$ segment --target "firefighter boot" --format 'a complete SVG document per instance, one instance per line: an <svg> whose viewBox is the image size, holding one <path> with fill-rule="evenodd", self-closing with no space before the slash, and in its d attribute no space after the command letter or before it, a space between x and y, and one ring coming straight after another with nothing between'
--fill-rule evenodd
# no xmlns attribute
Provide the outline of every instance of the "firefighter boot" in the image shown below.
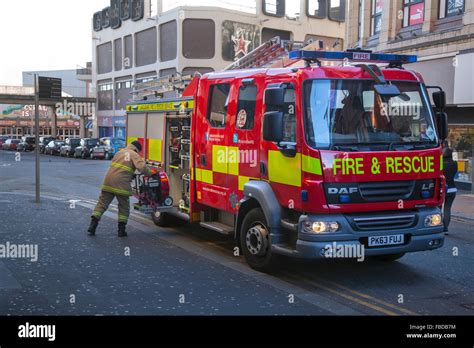
<svg viewBox="0 0 474 348"><path fill-rule="evenodd" d="M96 217L92 217L91 220L90 226L88 230L89 237L90 236L95 236L97 227L98 227L99 221Z"/></svg>
<svg viewBox="0 0 474 348"><path fill-rule="evenodd" d="M118 237L120 238L127 237L126 228L126 223L122 222L119 222L118 229Z"/></svg>

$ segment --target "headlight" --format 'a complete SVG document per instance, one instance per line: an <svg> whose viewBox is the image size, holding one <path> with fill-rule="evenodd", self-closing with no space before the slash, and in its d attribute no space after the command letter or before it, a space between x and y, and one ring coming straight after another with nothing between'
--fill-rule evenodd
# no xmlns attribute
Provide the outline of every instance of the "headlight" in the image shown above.
<svg viewBox="0 0 474 348"><path fill-rule="evenodd" d="M435 227L440 226L443 222L442 216L439 214L436 214L428 216L425 219L425 226L428 227Z"/></svg>
<svg viewBox="0 0 474 348"><path fill-rule="evenodd" d="M340 228L340 224L337 222L332 222L316 221L314 222L308 221L304 223L304 231L307 233L314 233L318 234L329 233L333 233L338 232Z"/></svg>

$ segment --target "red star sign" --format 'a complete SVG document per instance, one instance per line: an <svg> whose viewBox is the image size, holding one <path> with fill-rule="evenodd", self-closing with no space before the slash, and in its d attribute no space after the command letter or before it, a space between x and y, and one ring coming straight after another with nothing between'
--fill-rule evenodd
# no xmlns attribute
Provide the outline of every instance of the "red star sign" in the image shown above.
<svg viewBox="0 0 474 348"><path fill-rule="evenodd" d="M240 38L232 37L232 41L234 42L234 47L235 55L236 57L240 55L241 54L246 55L248 52L248 48L251 43L251 41L245 40L244 36L242 34Z"/></svg>

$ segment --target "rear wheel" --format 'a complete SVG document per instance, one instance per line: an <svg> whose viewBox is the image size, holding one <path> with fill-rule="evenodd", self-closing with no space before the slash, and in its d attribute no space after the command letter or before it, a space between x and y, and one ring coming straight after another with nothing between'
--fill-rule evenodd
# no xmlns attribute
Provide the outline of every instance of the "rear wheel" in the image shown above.
<svg viewBox="0 0 474 348"><path fill-rule="evenodd" d="M374 259L378 261L385 262L393 262L398 260L404 257L405 255L405 253L399 253L401 254L397 254L381 255L373 256Z"/></svg>
<svg viewBox="0 0 474 348"><path fill-rule="evenodd" d="M169 226L170 221L170 217L168 214L159 212L160 211L155 211L157 212L152 213L152 219L156 226L157 225L159 227L165 227Z"/></svg>
<svg viewBox="0 0 474 348"><path fill-rule="evenodd" d="M250 267L258 271L267 273L273 271L278 263L277 255L273 254L271 250L271 245L270 230L262 209L257 208L250 211L243 220L242 227L240 234L240 241L244 256Z"/></svg>

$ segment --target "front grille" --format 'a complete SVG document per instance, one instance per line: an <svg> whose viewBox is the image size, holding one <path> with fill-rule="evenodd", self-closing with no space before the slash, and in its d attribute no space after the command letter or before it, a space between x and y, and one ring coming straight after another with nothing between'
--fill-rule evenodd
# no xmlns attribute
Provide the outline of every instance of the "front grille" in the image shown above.
<svg viewBox="0 0 474 348"><path fill-rule="evenodd" d="M357 230L362 231L388 230L392 230L410 228L414 226L416 222L416 215L409 214L405 215L382 216L366 217L356 217L352 219L353 222Z"/></svg>
<svg viewBox="0 0 474 348"><path fill-rule="evenodd" d="M414 191L415 187L415 181L397 181L393 182L379 182L361 183L359 186L360 193L363 199L367 202L382 202L404 200L409 199L412 195Z"/></svg>

